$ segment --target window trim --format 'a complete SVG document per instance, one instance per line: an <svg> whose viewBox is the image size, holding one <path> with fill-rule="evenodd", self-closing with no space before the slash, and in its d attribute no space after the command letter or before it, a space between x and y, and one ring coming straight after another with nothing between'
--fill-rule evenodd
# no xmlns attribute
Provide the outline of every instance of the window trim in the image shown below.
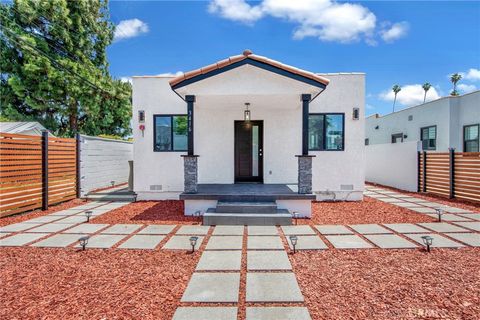
<svg viewBox="0 0 480 320"><path fill-rule="evenodd" d="M431 125L429 126L421 127L420 130L420 140L422 143L422 151L436 151L437 149L437 125ZM423 149L423 135L422 133L423 129L427 129L431 128L434 127L435 129L435 148L433 149Z"/></svg>
<svg viewBox="0 0 480 320"><path fill-rule="evenodd" d="M153 117L153 152L188 152L188 131L187 134L187 149L185 150L173 150L173 121L173 117L176 116L183 116L187 117L187 122L188 120L188 115L186 114L154 114ZM170 117L171 119L171 146L172 150L156 150L155 146L156 142L156 117Z"/></svg>
<svg viewBox="0 0 480 320"><path fill-rule="evenodd" d="M477 131L478 129L477 141L479 145L479 152L480 150L480 123L472 124L463 126L463 134L462 132L463 138L463 152L469 152L471 151L466 151L466 146L465 133L465 129L468 127L472 127L476 126L478 127ZM475 141L473 140L467 140L470 141Z"/></svg>
<svg viewBox="0 0 480 320"><path fill-rule="evenodd" d="M345 151L345 113L335 112L330 112L332 113L326 112L328 113L309 113L309 117L310 119L310 115L322 115L324 116L323 135L324 139L323 144L323 149L312 149L308 148L308 151ZM327 115L341 115L343 116L342 121L342 148L340 149L326 149L326 138L325 140L326 135L327 127L325 124L325 120Z"/></svg>

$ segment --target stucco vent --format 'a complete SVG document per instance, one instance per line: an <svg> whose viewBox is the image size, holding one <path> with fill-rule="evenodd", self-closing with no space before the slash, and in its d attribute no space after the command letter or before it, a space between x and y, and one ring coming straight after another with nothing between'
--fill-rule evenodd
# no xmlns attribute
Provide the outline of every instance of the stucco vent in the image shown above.
<svg viewBox="0 0 480 320"><path fill-rule="evenodd" d="M342 191L349 191L353 190L353 185L349 184L351 185L341 185L340 187Z"/></svg>
<svg viewBox="0 0 480 320"><path fill-rule="evenodd" d="M162 190L162 185L150 185L150 190L153 191L158 191Z"/></svg>
<svg viewBox="0 0 480 320"><path fill-rule="evenodd" d="M409 115L408 117L408 121L412 121L413 119L413 115Z"/></svg>

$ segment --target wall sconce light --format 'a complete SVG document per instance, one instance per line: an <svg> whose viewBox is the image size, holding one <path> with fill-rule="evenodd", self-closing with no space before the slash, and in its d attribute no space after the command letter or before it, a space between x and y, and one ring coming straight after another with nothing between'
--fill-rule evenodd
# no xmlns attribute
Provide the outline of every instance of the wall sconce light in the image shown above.
<svg viewBox="0 0 480 320"><path fill-rule="evenodd" d="M198 238L197 236L193 236L189 238L191 246L192 246L192 250L191 253L193 253L195 249L195 248Z"/></svg>
<svg viewBox="0 0 480 320"><path fill-rule="evenodd" d="M298 223L298 221L299 213L297 211L293 211L292 215L295 221L295 225L299 224Z"/></svg>
<svg viewBox="0 0 480 320"><path fill-rule="evenodd" d="M359 108L353 108L353 114L352 116L353 120L359 120L360 115L360 111Z"/></svg>
<svg viewBox="0 0 480 320"><path fill-rule="evenodd" d="M430 236L423 236L421 237L424 244L426 246L427 252L430 252L430 246L431 246L433 242L433 238Z"/></svg>
<svg viewBox="0 0 480 320"><path fill-rule="evenodd" d="M83 252L86 248L87 243L88 245L89 236L84 236L80 238L79 239L79 243L82 248L82 250Z"/></svg>
<svg viewBox="0 0 480 320"><path fill-rule="evenodd" d="M404 139L408 138L408 136L409 135L405 134L403 136Z"/></svg>
<svg viewBox="0 0 480 320"><path fill-rule="evenodd" d="M378 130L379 129L379 125L377 125L376 127L375 125L375 130Z"/></svg>
<svg viewBox="0 0 480 320"><path fill-rule="evenodd" d="M251 119L251 114L249 109L250 103L246 102L245 105L246 108L244 112L244 120L245 122L249 122Z"/></svg>
<svg viewBox="0 0 480 320"><path fill-rule="evenodd" d="M293 254L297 253L296 252L296 247L298 239L299 238L295 235L290 235L289 237L293 248Z"/></svg>
<svg viewBox="0 0 480 320"><path fill-rule="evenodd" d="M144 123L145 121L145 111L143 110L139 110L138 113L138 122L140 123Z"/></svg>
<svg viewBox="0 0 480 320"><path fill-rule="evenodd" d="M91 211L87 211L86 210L85 215L87 219L87 222L89 222L90 217L91 217L93 212Z"/></svg>

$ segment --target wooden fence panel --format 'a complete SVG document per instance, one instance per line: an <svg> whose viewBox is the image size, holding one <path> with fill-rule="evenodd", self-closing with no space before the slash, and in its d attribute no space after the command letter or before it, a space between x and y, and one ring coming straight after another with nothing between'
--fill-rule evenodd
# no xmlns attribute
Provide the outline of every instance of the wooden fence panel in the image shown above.
<svg viewBox="0 0 480 320"><path fill-rule="evenodd" d="M454 182L455 188L455 195L457 198L472 201L476 201L480 202L480 152L475 153L456 153L455 156Z"/></svg>
<svg viewBox="0 0 480 320"><path fill-rule="evenodd" d="M76 146L76 139L49 137L48 142L48 160L49 164L48 179L49 183L48 194L48 203L49 205L73 199L76 197L76 173L77 169ZM57 185L63 185L63 187L52 187Z"/></svg>
<svg viewBox="0 0 480 320"><path fill-rule="evenodd" d="M0 217L6 216L21 212L40 208L42 205L42 181L41 176L42 160L41 156L42 152L42 138L37 136L14 134L0 133Z"/></svg>

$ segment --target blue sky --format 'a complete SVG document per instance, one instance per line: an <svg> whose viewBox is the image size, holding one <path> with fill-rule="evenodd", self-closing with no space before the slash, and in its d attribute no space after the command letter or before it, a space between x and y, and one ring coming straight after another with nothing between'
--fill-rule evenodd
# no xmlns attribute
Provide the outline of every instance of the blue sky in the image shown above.
<svg viewBox="0 0 480 320"><path fill-rule="evenodd" d="M367 114L392 112L392 96L390 88L396 83L404 88L398 95L397 110L423 101L423 90L418 86L428 81L434 86L427 94L427 100L446 95L452 90L448 75L460 71L464 77L460 82L460 92L467 92L480 88L480 2L441 1L405 2L387 1L347 2L333 2L329 0L292 1L270 0L251 2L240 0L216 0L212 2L204 1L177 2L151 1L114 1L110 3L110 12L112 20L118 27L115 41L108 50L111 72L116 77L129 77L135 75L153 75L192 70L242 52L247 47L257 54L314 72L365 72L367 76L366 94Z"/></svg>

